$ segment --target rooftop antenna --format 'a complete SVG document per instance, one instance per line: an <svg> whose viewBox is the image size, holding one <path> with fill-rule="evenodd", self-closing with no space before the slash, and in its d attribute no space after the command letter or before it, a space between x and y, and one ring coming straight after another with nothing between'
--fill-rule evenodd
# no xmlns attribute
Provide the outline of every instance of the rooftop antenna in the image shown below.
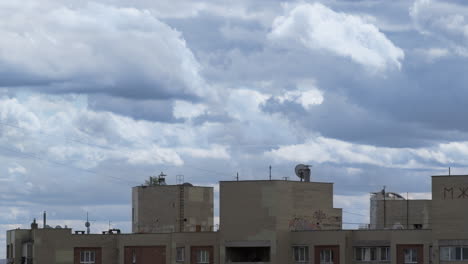
<svg viewBox="0 0 468 264"><path fill-rule="evenodd" d="M239 181L239 173L237 172L236 180Z"/></svg>
<svg viewBox="0 0 468 264"><path fill-rule="evenodd" d="M311 171L310 169L311 165L298 164L297 166L296 164L295 171L296 175L299 177L301 182L303 181L306 182L310 182L310 175Z"/></svg>
<svg viewBox="0 0 468 264"><path fill-rule="evenodd" d="M91 225L89 221L89 214L87 211L87 216L85 224L85 226L87 229L87 234L90 234L90 225Z"/></svg>
<svg viewBox="0 0 468 264"><path fill-rule="evenodd" d="M158 175L158 185L167 185L165 181L165 177L168 176L162 172Z"/></svg>
<svg viewBox="0 0 468 264"><path fill-rule="evenodd" d="M184 175L179 175L181 174L177 175L176 176L177 185L182 185L184 182Z"/></svg>
<svg viewBox="0 0 468 264"><path fill-rule="evenodd" d="M451 167L449 167L449 176L451 176Z"/></svg>
<svg viewBox="0 0 468 264"><path fill-rule="evenodd" d="M271 181L272 180L272 176L271 171L272 171L272 167L270 164L269 169L269 180Z"/></svg>

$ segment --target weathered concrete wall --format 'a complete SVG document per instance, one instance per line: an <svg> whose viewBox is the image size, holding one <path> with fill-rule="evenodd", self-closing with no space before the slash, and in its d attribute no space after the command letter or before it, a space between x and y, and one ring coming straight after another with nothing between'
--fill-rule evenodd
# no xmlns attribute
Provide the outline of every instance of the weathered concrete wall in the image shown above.
<svg viewBox="0 0 468 264"><path fill-rule="evenodd" d="M132 188L132 212L133 210L132 229L132 233L150 233L173 232L180 232L180 221L183 221L183 231L197 231L197 226L200 226L200 231L210 231L213 227L213 187L207 187L188 186L178 185L165 185L163 186L140 186ZM181 190L184 198L183 211L183 215L180 214L181 199Z"/></svg>
<svg viewBox="0 0 468 264"><path fill-rule="evenodd" d="M17 264L22 263L20 262L22 254L22 247L23 243L32 241L32 237L31 230L17 229L15 230L11 230L7 231L6 238L6 244L13 248L11 249L12 253L12 258L16 261L13 263ZM4 255L7 256L7 254Z"/></svg>
<svg viewBox="0 0 468 264"><path fill-rule="evenodd" d="M102 255L103 263L116 263L118 255L117 244L118 235L101 235L97 234L83 235L71 235L71 229L37 229L32 231L32 237L34 241L33 255L35 263L73 264L74 250L75 247L97 247L102 249Z"/></svg>
<svg viewBox="0 0 468 264"><path fill-rule="evenodd" d="M341 209L333 209L333 183L323 183L288 181L234 181L234 182L220 182L220 230L221 264L225 257L224 248L226 244L233 243L249 245L265 243L271 248L271 263L287 263L291 260L290 243L290 230L325 230L329 229L336 230L341 229L342 217Z"/></svg>
<svg viewBox="0 0 468 264"><path fill-rule="evenodd" d="M434 239L464 239L468 238L468 230L467 226L468 214L468 176L434 176L432 179L432 195L433 199L432 204L433 217L432 218Z"/></svg>
<svg viewBox="0 0 468 264"><path fill-rule="evenodd" d="M421 225L423 229L427 229L431 228L431 200L371 200L371 213L370 228L373 229L387 229L385 228L394 229L398 228L407 229L415 229L415 225Z"/></svg>
<svg viewBox="0 0 468 264"><path fill-rule="evenodd" d="M424 251L424 263L429 263L429 247L431 244L431 230L343 230L341 231L300 231L291 233L290 248L296 245L309 246L309 259L312 260L316 257L314 248L320 246L339 246L340 258L340 264L359 263L354 260L354 247L379 247L390 246L391 261L386 263L397 264L397 245L423 245ZM293 256L291 254L289 263L292 263ZM368 264L373 262L364 262ZM373 263L381 263L377 261Z"/></svg>

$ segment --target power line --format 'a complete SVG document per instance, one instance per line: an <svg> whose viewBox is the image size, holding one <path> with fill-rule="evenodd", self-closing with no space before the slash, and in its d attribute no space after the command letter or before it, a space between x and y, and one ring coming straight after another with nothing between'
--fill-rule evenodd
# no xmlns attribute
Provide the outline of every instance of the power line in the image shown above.
<svg viewBox="0 0 468 264"><path fill-rule="evenodd" d="M368 215L359 214L357 213L350 212L343 210L341 211L344 213L355 215L368 217Z"/></svg>

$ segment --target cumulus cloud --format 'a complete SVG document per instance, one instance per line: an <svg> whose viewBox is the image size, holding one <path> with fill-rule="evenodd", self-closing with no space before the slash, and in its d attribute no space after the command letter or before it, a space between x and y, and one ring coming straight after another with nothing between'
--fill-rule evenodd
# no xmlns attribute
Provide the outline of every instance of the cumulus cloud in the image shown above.
<svg viewBox="0 0 468 264"><path fill-rule="evenodd" d="M404 55L404 51L395 45L374 25L366 22L365 19L358 16L334 11L327 7L319 3L310 4L304 3L293 6L286 7L286 14L278 17L274 20L269 38L273 41L280 43L287 48L294 43L309 49L318 49L325 50L340 56L347 57L360 64L382 70L392 67L400 68Z"/></svg>
<svg viewBox="0 0 468 264"><path fill-rule="evenodd" d="M209 148L179 148L177 152L188 155L192 157L200 158L219 159L229 159L230 155L228 151L226 146L214 145Z"/></svg>
<svg viewBox="0 0 468 264"><path fill-rule="evenodd" d="M468 142L452 142L426 148L400 148L378 147L370 145L356 144L329 138L319 137L308 139L307 143L286 146L282 146L276 149L266 152L265 155L272 158L307 163L313 162L319 164L325 163L346 164L364 164L368 165L392 168L400 168L413 169L444 168L451 164L456 164L460 166L468 166L468 162L462 157L468 154Z"/></svg>
<svg viewBox="0 0 468 264"><path fill-rule="evenodd" d="M195 104L185 101L177 100L174 105L173 114L175 118L188 118L188 119L197 117L207 112L207 106L202 104Z"/></svg>
<svg viewBox="0 0 468 264"><path fill-rule="evenodd" d="M450 50L454 54L464 57L468 57L468 52L466 48L466 44L468 41L468 9L466 6L450 2L433 0L416 0L410 8L409 13L417 30L422 34L430 36L444 43ZM439 56L441 50L429 49L431 55Z"/></svg>
<svg viewBox="0 0 468 264"><path fill-rule="evenodd" d="M300 80L297 86L297 90L285 91L283 95L277 96L274 99L278 100L282 105L285 102L293 102L301 105L304 109L309 110L313 106L322 104L324 99L323 92L316 88L315 81L313 80Z"/></svg>
<svg viewBox="0 0 468 264"><path fill-rule="evenodd" d="M8 168L8 172L11 174L25 174L27 173L27 169L20 165L16 164L14 165L16 166Z"/></svg>
<svg viewBox="0 0 468 264"><path fill-rule="evenodd" d="M154 17L150 11L133 8L124 8L89 2L84 6L72 7L62 5L52 6L48 9L25 8L21 5L12 4L10 12L5 12L3 20L9 23L0 23L0 32L3 36L0 41L0 75L9 77L0 82L0 86L19 86L32 88L53 93L103 93L134 98L165 98L176 97L180 98L208 96L212 93L199 73L201 67L180 33Z"/></svg>

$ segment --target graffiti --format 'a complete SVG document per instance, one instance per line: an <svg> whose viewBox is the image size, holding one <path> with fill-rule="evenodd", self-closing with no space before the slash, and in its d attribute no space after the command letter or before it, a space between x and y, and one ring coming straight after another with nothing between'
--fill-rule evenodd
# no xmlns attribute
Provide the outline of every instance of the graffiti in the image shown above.
<svg viewBox="0 0 468 264"><path fill-rule="evenodd" d="M450 193L451 197L452 200L453 198L453 188L445 188L444 186L444 199L446 199L447 195L447 193Z"/></svg>
<svg viewBox="0 0 468 264"><path fill-rule="evenodd" d="M289 221L289 229L293 231L319 230L328 229L337 227L338 229L341 225L341 216L329 216L321 210L317 210L310 216L294 216L294 218Z"/></svg>
<svg viewBox="0 0 468 264"><path fill-rule="evenodd" d="M314 215L314 219L318 221L318 222L322 222L323 220L327 218L327 215L321 210L319 210L315 212Z"/></svg>
<svg viewBox="0 0 468 264"><path fill-rule="evenodd" d="M445 200L450 199L448 200L459 199L468 199L468 186L464 186L460 187L449 187L451 188L445 187L443 189L443 199Z"/></svg>
<svg viewBox="0 0 468 264"><path fill-rule="evenodd" d="M462 187L464 188L459 188L460 192L460 196L459 194L458 198L468 198L468 193L467 195L468 187Z"/></svg>
<svg viewBox="0 0 468 264"><path fill-rule="evenodd" d="M308 219L303 217L296 217L289 221L289 229L293 231L315 230L321 230L321 228L320 223L314 223Z"/></svg>

